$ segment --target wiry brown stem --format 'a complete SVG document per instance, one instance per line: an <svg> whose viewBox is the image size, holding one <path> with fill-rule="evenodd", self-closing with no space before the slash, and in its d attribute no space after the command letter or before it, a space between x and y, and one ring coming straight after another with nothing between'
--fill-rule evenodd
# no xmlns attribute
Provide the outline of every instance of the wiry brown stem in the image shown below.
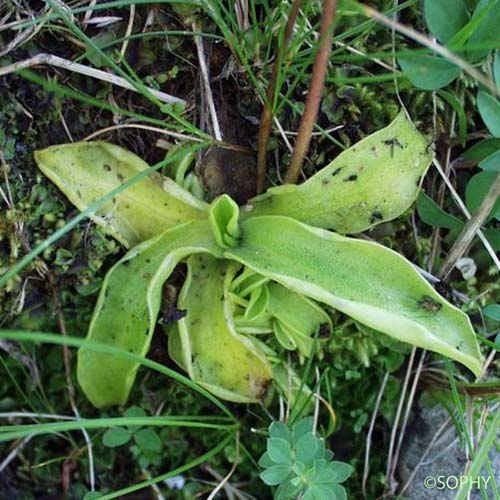
<svg viewBox="0 0 500 500"><path fill-rule="evenodd" d="M319 35L320 39L320 44L313 67L311 79L311 83L297 137L290 164L284 179L284 183L296 183L298 179L310 142L313 129L317 116L321 99L328 63L331 47L333 35L333 24L335 17L337 6L337 0L324 0L324 6Z"/></svg>
<svg viewBox="0 0 500 500"><path fill-rule="evenodd" d="M257 143L257 193L260 194L264 189L267 159L267 146L271 130L271 126L273 115L273 104L277 90L276 86L280 67L287 50L288 43L293 32L293 28L303 0L295 0L290 11L284 33L284 37L280 46L273 65L271 76L268 86L265 103L261 115Z"/></svg>

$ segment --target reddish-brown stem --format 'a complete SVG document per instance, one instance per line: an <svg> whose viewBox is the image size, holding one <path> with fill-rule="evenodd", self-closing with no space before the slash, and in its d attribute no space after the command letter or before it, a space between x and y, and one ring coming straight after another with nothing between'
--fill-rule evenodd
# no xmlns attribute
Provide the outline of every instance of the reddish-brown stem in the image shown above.
<svg viewBox="0 0 500 500"><path fill-rule="evenodd" d="M289 166L284 179L284 183L296 183L298 179L310 142L313 129L317 116L321 99L330 54L333 35L333 24L335 17L337 6L337 0L324 0L324 6L319 35L320 45L314 61L309 92L306 101L304 111L299 128L297 137Z"/></svg>
<svg viewBox="0 0 500 500"><path fill-rule="evenodd" d="M267 159L267 146L271 130L271 126L273 115L273 103L275 98L277 81L280 67L287 50L288 43L291 37L295 23L302 1L303 0L295 0L290 11L284 33L284 37L280 46L273 65L271 77L268 86L265 103L261 115L257 143L257 193L259 194L264 190Z"/></svg>

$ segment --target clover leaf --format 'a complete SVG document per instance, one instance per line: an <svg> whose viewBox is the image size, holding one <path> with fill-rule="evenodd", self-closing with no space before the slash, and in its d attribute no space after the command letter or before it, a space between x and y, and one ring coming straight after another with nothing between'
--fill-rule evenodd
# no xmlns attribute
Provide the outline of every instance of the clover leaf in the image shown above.
<svg viewBox="0 0 500 500"><path fill-rule="evenodd" d="M160 451L162 444L161 439L157 432L152 427L143 427L139 425L129 425L126 427L119 427L109 428L103 435L102 441L105 446L113 448L121 446L133 440L140 450L145 451ZM129 418L146 417L146 413L143 408L136 406L132 406L125 411L124 415Z"/></svg>

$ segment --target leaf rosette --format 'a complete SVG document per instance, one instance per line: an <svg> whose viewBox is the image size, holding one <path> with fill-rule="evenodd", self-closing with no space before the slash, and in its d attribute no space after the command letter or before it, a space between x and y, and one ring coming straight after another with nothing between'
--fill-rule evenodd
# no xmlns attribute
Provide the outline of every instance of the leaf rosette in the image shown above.
<svg viewBox="0 0 500 500"><path fill-rule="evenodd" d="M124 183L126 188L92 214L92 219L131 250L108 271L96 305L86 341L99 341L146 357L160 312L162 287L179 263L187 263L188 273L177 302L177 308L188 312L169 328L169 351L172 358L194 380L217 396L235 402L259 402L277 369L266 355L266 345L256 338L259 333L273 333L279 345L307 357L312 354L320 327L332 330L331 309L338 310L379 333L444 355L465 365L477 376L482 370L482 357L468 316L440 296L404 257L376 243L343 236L398 217L413 204L432 157L427 141L401 113L394 122L351 147L300 186L279 186L249 201L242 211L228 195L222 195L207 206L173 181L155 174L134 184L134 177L150 168L142 159L112 144L93 142L56 146L35 153L39 167L81 211ZM85 394L96 407L124 403L128 398L139 364L81 347L78 357L78 380Z"/></svg>

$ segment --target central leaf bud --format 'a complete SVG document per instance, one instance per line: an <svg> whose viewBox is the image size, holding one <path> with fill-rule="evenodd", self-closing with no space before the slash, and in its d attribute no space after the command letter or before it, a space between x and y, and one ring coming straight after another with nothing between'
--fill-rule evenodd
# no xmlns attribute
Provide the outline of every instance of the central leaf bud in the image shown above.
<svg viewBox="0 0 500 500"><path fill-rule="evenodd" d="M209 209L209 219L212 231L217 244L224 248L231 248L237 246L240 235L240 228L238 223L239 213L239 208L235 201L229 195L224 194L215 199L212 203Z"/></svg>

